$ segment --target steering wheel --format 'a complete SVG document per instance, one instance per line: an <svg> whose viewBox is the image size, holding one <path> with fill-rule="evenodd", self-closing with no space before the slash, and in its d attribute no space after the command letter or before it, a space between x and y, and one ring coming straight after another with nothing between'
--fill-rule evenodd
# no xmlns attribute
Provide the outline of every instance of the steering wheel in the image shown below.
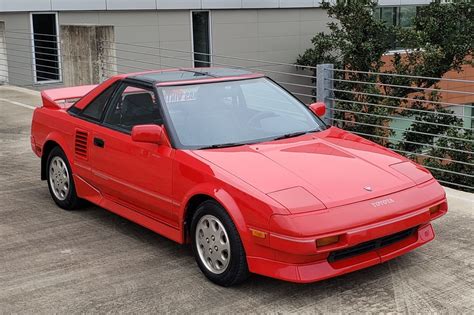
<svg viewBox="0 0 474 315"><path fill-rule="evenodd" d="M257 124L256 123L261 121L262 119L275 116L275 114L271 112L265 111L264 112L260 112L254 115L248 120L247 125L250 126L257 126ZM261 128L261 125L260 126Z"/></svg>

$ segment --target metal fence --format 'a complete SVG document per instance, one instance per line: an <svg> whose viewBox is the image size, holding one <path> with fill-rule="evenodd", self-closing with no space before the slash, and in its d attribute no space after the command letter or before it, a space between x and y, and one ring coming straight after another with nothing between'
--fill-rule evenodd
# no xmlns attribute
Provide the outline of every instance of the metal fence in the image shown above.
<svg viewBox="0 0 474 315"><path fill-rule="evenodd" d="M378 73L337 69L333 65L301 66L289 63L211 54L211 66L231 67L261 72L272 78L304 102L308 104L316 100L325 102L328 110L325 119L327 123L340 127L387 147L422 164L433 173L442 184L474 193L473 119L474 107L474 80L408 76L393 73ZM7 77L10 84L38 89L61 85L61 79L51 83L34 83L33 78L41 79L57 74L62 78L65 59L72 59L63 52L72 50L63 49L54 36L33 41L34 35L20 31L7 31L3 34L6 48L0 51L0 82ZM204 55L189 50L161 47L152 42L128 43L113 41L104 45L103 58L100 67L105 77L116 74L168 68L192 67L195 56ZM41 49L41 43L56 42L58 46L44 45L44 51L33 53L33 47ZM451 101L452 95L464 96L463 102ZM51 62L50 56L57 56L57 63ZM86 67L98 66L89 62ZM454 89L448 83L457 84ZM38 71L38 61L42 66Z"/></svg>
<svg viewBox="0 0 474 315"><path fill-rule="evenodd" d="M38 42L42 43L57 42L56 35L33 34L21 31L5 31L4 35L6 46L6 52L0 51L0 61L8 61L8 71L0 72L0 78L7 78L10 84L38 89L62 83L54 82L50 84L41 83L35 84L33 78L47 79L47 75L53 75L57 70L61 73L65 71L64 60L71 56L64 53L65 49L60 47L54 48L38 45ZM210 55L203 53L196 53L189 50L160 47L154 42L127 43L115 41L110 43L103 53L104 60L101 64L101 70L109 76L118 74L168 68L193 67L194 55ZM308 103L315 97L313 93L315 89L315 74L312 67L297 67L291 63L278 62L221 55L217 54L210 54L212 60L210 65L215 66L239 68L263 73L271 77L290 90L295 95ZM59 56L59 65L44 65L41 71L36 70L33 60L48 62L50 56ZM36 45L33 44L33 35L39 35L53 38L36 40ZM37 52L34 59L34 47L50 51ZM77 64L85 61L76 60Z"/></svg>
<svg viewBox="0 0 474 315"><path fill-rule="evenodd" d="M330 120L332 124L350 131L387 147L418 162L428 169L445 185L469 191L474 191L474 160L473 149L474 139L473 135L474 111L474 81L468 80L401 75L396 73L379 73L341 69L334 69L332 65L320 65L317 72L318 90L318 98L327 104L332 113ZM452 95L463 95L465 103L457 103L449 100ZM438 87L441 85L454 86L450 88ZM396 82L405 82L404 86Z"/></svg>

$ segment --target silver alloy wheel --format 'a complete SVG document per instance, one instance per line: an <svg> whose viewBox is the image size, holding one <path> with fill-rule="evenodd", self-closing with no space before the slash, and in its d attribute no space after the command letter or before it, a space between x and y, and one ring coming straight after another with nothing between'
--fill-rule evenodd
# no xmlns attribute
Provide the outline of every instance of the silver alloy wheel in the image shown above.
<svg viewBox="0 0 474 315"><path fill-rule="evenodd" d="M70 188L70 178L68 170L66 165L63 159L58 156L52 157L49 167L49 182L53 192L56 198L62 201L66 199Z"/></svg>
<svg viewBox="0 0 474 315"><path fill-rule="evenodd" d="M219 219L211 215L203 215L197 224L195 232L195 240L200 259L209 271L215 274L221 274L226 270L229 264L231 256L230 240L229 240L227 232Z"/></svg>

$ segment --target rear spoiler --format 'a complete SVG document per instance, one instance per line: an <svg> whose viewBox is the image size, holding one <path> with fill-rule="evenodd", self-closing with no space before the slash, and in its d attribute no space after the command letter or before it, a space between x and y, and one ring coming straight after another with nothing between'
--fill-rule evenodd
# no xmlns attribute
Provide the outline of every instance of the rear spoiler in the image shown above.
<svg viewBox="0 0 474 315"><path fill-rule="evenodd" d="M81 86L62 88L45 90L41 92L42 102L44 107L56 109L66 109L73 105L76 101L84 96L94 89L98 85L85 85Z"/></svg>

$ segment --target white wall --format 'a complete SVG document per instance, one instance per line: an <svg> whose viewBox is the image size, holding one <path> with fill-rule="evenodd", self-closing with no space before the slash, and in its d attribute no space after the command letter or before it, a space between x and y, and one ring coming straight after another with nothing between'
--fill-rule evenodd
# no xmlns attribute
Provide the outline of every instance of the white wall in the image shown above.
<svg viewBox="0 0 474 315"><path fill-rule="evenodd" d="M230 65L234 66L253 67L254 71L264 72L269 76L281 82L285 82L311 86L310 88L291 85L284 86L293 92L311 95L313 83L310 78L297 75L312 75L311 71L297 71L294 65L299 55L304 53L306 49L312 46L311 40L316 33L327 31L327 24L330 20L325 11L319 8L312 8L298 9L292 8L290 9L224 10L211 10L212 22L213 54L218 55L213 58L214 65L219 66ZM255 62L217 56L231 56L255 60ZM261 61L284 63L290 65L277 65ZM308 101L307 97L301 99Z"/></svg>
<svg viewBox="0 0 474 315"><path fill-rule="evenodd" d="M94 25L113 25L115 31L116 53L119 72L134 72L161 68L180 67L192 67L191 25L190 12L186 10L172 10L168 11L112 11L90 12L59 12L59 25L89 24Z"/></svg>
<svg viewBox="0 0 474 315"><path fill-rule="evenodd" d="M164 10L168 9L172 10L179 9L236 9L259 8L298 8L319 7L321 0L132 0L33 0L0 0L0 12L6 12L23 11L27 12L36 11L56 11L79 10L83 11L98 10L142 10L146 9L155 10ZM380 0L380 5L426 4L431 0Z"/></svg>
<svg viewBox="0 0 474 315"><path fill-rule="evenodd" d="M191 15L190 10L142 10L140 11L60 11L58 15L59 25L110 25L114 27L116 45L114 50L119 73L126 73L163 68L180 67L192 67L192 44ZM325 11L319 8L311 8L301 9L290 8L282 9L211 10L212 48L213 54L247 59L264 60L293 64L299 55L311 46L311 39L316 33L326 30L326 24L329 20ZM10 66L19 61L24 69L8 69L14 72L23 72L20 77L24 79L31 75L31 47L18 46L14 44L31 45L28 34L30 30L28 13L0 13L0 20L4 19L7 31L18 31L25 34L6 33L10 36L20 39L6 39ZM235 66L255 66L259 69L269 70L268 74L282 81L312 84L311 79L276 74L271 71L282 72L296 72L293 66L275 66L256 61L245 61L229 58L215 57L213 61L216 66L230 65ZM310 94L312 90L302 88L301 93ZM111 75L114 71L115 65L110 64ZM21 85L26 82L14 82ZM308 71L300 73L308 75ZM13 51L18 48L21 52Z"/></svg>
<svg viewBox="0 0 474 315"><path fill-rule="evenodd" d="M9 82L10 84L23 85L28 85L33 83L33 77L32 54L30 28L30 19L28 13L12 13L4 14L0 13L0 21L4 21L5 31L5 44L7 51L6 59L4 54L1 58L8 60Z"/></svg>

